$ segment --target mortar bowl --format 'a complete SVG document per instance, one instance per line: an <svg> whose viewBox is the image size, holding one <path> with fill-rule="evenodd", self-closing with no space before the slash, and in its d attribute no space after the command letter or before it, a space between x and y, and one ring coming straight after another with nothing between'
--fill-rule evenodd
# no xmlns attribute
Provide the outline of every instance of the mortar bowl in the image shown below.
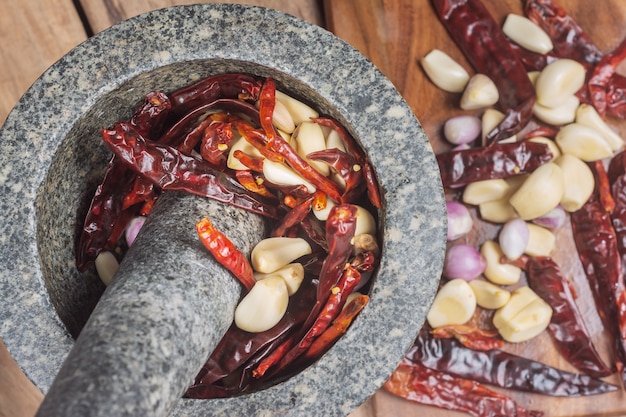
<svg viewBox="0 0 626 417"><path fill-rule="evenodd" d="M177 416L236 415L347 415L369 398L391 374L420 330L437 288L445 251L446 220L444 197L435 157L418 120L394 87L376 67L352 47L321 28L280 12L257 7L221 4L170 7L135 17L105 30L72 50L43 74L19 101L0 131L0 194L3 215L0 219L0 336L24 373L45 393L52 383L104 289L94 270L78 273L75 264L75 241L90 200L111 155L100 139L100 130L126 117L148 91L171 91L213 74L239 72L274 78L279 87L341 122L364 148L375 170L384 201L378 214L382 255L370 289L371 300L342 338L319 360L293 377L263 390L233 398L210 400L180 399L171 414Z"/></svg>

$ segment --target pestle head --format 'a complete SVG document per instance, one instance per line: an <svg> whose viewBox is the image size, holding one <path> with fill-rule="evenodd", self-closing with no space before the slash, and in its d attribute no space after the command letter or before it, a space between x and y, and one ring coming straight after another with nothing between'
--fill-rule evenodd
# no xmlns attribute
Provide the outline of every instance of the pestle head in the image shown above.
<svg viewBox="0 0 626 417"><path fill-rule="evenodd" d="M226 234L243 253L248 255L254 244L263 237L264 223L258 215L200 197L181 193L164 193L159 199L147 221L122 262L120 268L87 322L54 381L38 413L37 417L56 416L166 416L184 392L232 322L234 309L241 293L241 285L232 275L216 262L199 240L195 231L195 223L207 215L221 232Z"/></svg>

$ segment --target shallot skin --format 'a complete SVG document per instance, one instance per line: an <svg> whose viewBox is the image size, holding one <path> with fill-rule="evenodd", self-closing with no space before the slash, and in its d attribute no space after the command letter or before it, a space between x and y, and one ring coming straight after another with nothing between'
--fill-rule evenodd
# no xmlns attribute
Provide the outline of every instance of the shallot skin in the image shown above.
<svg viewBox="0 0 626 417"><path fill-rule="evenodd" d="M464 244L457 244L448 248L446 254L443 275L450 279L462 279L466 281L470 281L476 278L482 274L486 267L486 261L482 254L477 249L470 245Z"/></svg>

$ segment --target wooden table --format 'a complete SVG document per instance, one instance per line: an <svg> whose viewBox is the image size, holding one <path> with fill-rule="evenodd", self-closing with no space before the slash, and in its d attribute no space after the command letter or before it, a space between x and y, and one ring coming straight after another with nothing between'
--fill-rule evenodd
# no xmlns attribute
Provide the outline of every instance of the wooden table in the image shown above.
<svg viewBox="0 0 626 417"><path fill-rule="evenodd" d="M329 29L356 47L373 61L390 79L407 100L422 123L436 151L445 147L440 137L441 123L453 113L458 113L458 96L440 91L431 84L419 67L418 60L435 47L447 52L469 69L467 62L449 38L435 16L428 0L269 0L221 1L254 4L282 10ZM182 0L0 0L0 37L0 126L19 98L43 71L72 48L92 35L122 20L153 9L194 2ZM611 50L626 34L626 3L622 0L603 0L599 3L576 0L556 0L570 11L603 51ZM24 417L34 415L43 395L21 372L0 340L0 416ZM526 406L545 410L549 416L622 415L626 412L626 396L621 392L607 397L554 400L548 397L517 395L516 399ZM351 417L397 417L422 414L432 416L459 416L466 415L418 406L400 400L381 390L353 413ZM523 0L483 0L498 22L509 12L521 13ZM520 350L564 366L550 349L543 349L550 341L543 338L538 344L521 346ZM623 123L613 124L624 135L626 128ZM602 339L601 330L595 337ZM579 270L572 273L581 275Z"/></svg>

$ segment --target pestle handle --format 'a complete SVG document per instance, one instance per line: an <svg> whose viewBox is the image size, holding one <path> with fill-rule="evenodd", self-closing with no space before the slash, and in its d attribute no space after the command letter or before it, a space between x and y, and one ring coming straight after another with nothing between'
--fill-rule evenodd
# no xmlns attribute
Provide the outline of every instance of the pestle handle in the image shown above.
<svg viewBox="0 0 626 417"><path fill-rule="evenodd" d="M264 227L263 221L259 216L207 199L183 193L164 193L159 199L140 233L122 262L118 271L85 325L50 388L36 416L42 417L166 416L186 389L232 322L234 310L242 287L203 247L195 232L195 222L207 216L247 255L261 238Z"/></svg>

